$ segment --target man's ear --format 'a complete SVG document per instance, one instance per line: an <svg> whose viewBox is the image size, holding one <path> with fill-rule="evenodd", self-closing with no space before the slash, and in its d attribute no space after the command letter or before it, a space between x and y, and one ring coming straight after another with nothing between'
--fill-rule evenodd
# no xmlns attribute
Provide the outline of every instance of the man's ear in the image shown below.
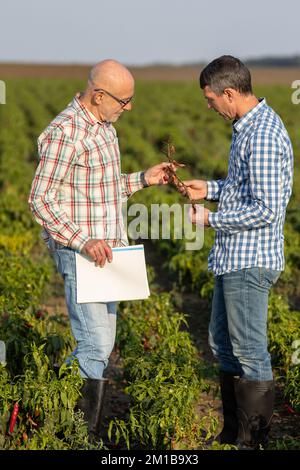
<svg viewBox="0 0 300 470"><path fill-rule="evenodd" d="M104 92L98 92L94 94L93 97L94 104L99 105L101 102L104 94L102 93Z"/></svg>
<svg viewBox="0 0 300 470"><path fill-rule="evenodd" d="M230 103L232 103L235 97L237 92L235 92L237 91L231 88L227 88L225 89L224 89L223 93L226 97Z"/></svg>

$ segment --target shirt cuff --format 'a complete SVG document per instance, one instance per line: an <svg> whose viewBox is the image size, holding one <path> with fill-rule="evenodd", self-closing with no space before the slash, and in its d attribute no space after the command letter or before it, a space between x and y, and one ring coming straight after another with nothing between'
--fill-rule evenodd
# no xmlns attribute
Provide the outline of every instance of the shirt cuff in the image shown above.
<svg viewBox="0 0 300 470"><path fill-rule="evenodd" d="M145 172L140 171L140 172L131 173L127 175L127 181L128 193L131 194L143 188L144 188L144 179L142 175Z"/></svg>
<svg viewBox="0 0 300 470"><path fill-rule="evenodd" d="M205 199L207 200L211 200L218 199L219 191L219 186L217 182L215 181L207 181L207 194Z"/></svg>
<svg viewBox="0 0 300 470"><path fill-rule="evenodd" d="M68 246L76 251L81 252L85 244L86 243L92 238L86 235L85 235L80 231L81 232L77 232L71 239L68 244Z"/></svg>
<svg viewBox="0 0 300 470"><path fill-rule="evenodd" d="M208 221L210 226L215 229L220 229L222 224L221 223L221 214L217 212L209 212L208 217Z"/></svg>

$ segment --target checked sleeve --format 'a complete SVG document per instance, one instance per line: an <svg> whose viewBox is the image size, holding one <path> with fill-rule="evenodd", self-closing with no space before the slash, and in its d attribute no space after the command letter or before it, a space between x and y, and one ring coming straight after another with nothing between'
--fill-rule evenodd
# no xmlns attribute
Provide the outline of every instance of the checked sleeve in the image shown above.
<svg viewBox="0 0 300 470"><path fill-rule="evenodd" d="M74 223L60 207L58 200L58 190L66 175L70 170L76 159L76 152L74 144L66 134L60 129L56 128L39 142L39 151L40 161L33 181L29 198L29 205L37 222L44 227L53 239L57 242L63 245L68 246L76 250L81 251L84 245L90 238L78 225Z"/></svg>
<svg viewBox="0 0 300 470"><path fill-rule="evenodd" d="M144 185L144 181L142 175L143 171L139 171L141 172L137 172L128 174L121 174L122 194L122 201L125 202L132 194L141 189L145 187Z"/></svg>
<svg viewBox="0 0 300 470"><path fill-rule="evenodd" d="M259 132L254 134L250 143L250 153L248 163L250 202L246 203L238 210L233 210L213 212L209 213L209 223L215 229L230 233L259 228L272 223L280 208L282 196L281 171L282 165L282 148L276 136L271 132L266 133Z"/></svg>
<svg viewBox="0 0 300 470"><path fill-rule="evenodd" d="M220 180L211 181L207 181L207 195L205 199L209 201L218 201L224 184L225 180L220 179Z"/></svg>

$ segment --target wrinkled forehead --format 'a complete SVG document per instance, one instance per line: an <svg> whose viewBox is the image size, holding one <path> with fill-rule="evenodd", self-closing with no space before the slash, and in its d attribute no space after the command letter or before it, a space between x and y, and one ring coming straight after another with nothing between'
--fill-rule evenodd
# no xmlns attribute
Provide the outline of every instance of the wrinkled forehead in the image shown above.
<svg viewBox="0 0 300 470"><path fill-rule="evenodd" d="M118 80L110 85L112 86L112 87L115 93L117 93L121 96L123 95L128 96L128 97L133 95L134 93L134 82L133 77L123 77L123 79Z"/></svg>

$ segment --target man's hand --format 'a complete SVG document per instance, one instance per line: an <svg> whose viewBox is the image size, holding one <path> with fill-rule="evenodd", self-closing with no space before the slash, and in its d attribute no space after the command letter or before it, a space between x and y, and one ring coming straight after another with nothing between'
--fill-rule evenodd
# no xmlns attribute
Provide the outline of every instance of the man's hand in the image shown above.
<svg viewBox="0 0 300 470"><path fill-rule="evenodd" d="M104 240L96 239L92 239L85 243L85 244L81 252L91 258L95 262L96 266L104 267L106 260L111 263L112 259L112 251L110 247Z"/></svg>
<svg viewBox="0 0 300 470"><path fill-rule="evenodd" d="M197 224L195 225L204 226L209 226L209 223L208 216L210 212L209 210L200 205L196 204L195 209L191 206L190 205L189 214L189 218L191 222Z"/></svg>
<svg viewBox="0 0 300 470"><path fill-rule="evenodd" d="M159 185L168 184L169 176L166 170L166 169L170 167L175 171L177 169L175 165L171 163L163 162L152 167L145 171L144 176L146 181L149 186L155 185Z"/></svg>
<svg viewBox="0 0 300 470"><path fill-rule="evenodd" d="M185 186L178 190L184 195L186 195L186 189L188 192L188 194L191 200L197 200L204 199L207 195L207 182L203 180L191 180L187 181L183 181L183 182Z"/></svg>

